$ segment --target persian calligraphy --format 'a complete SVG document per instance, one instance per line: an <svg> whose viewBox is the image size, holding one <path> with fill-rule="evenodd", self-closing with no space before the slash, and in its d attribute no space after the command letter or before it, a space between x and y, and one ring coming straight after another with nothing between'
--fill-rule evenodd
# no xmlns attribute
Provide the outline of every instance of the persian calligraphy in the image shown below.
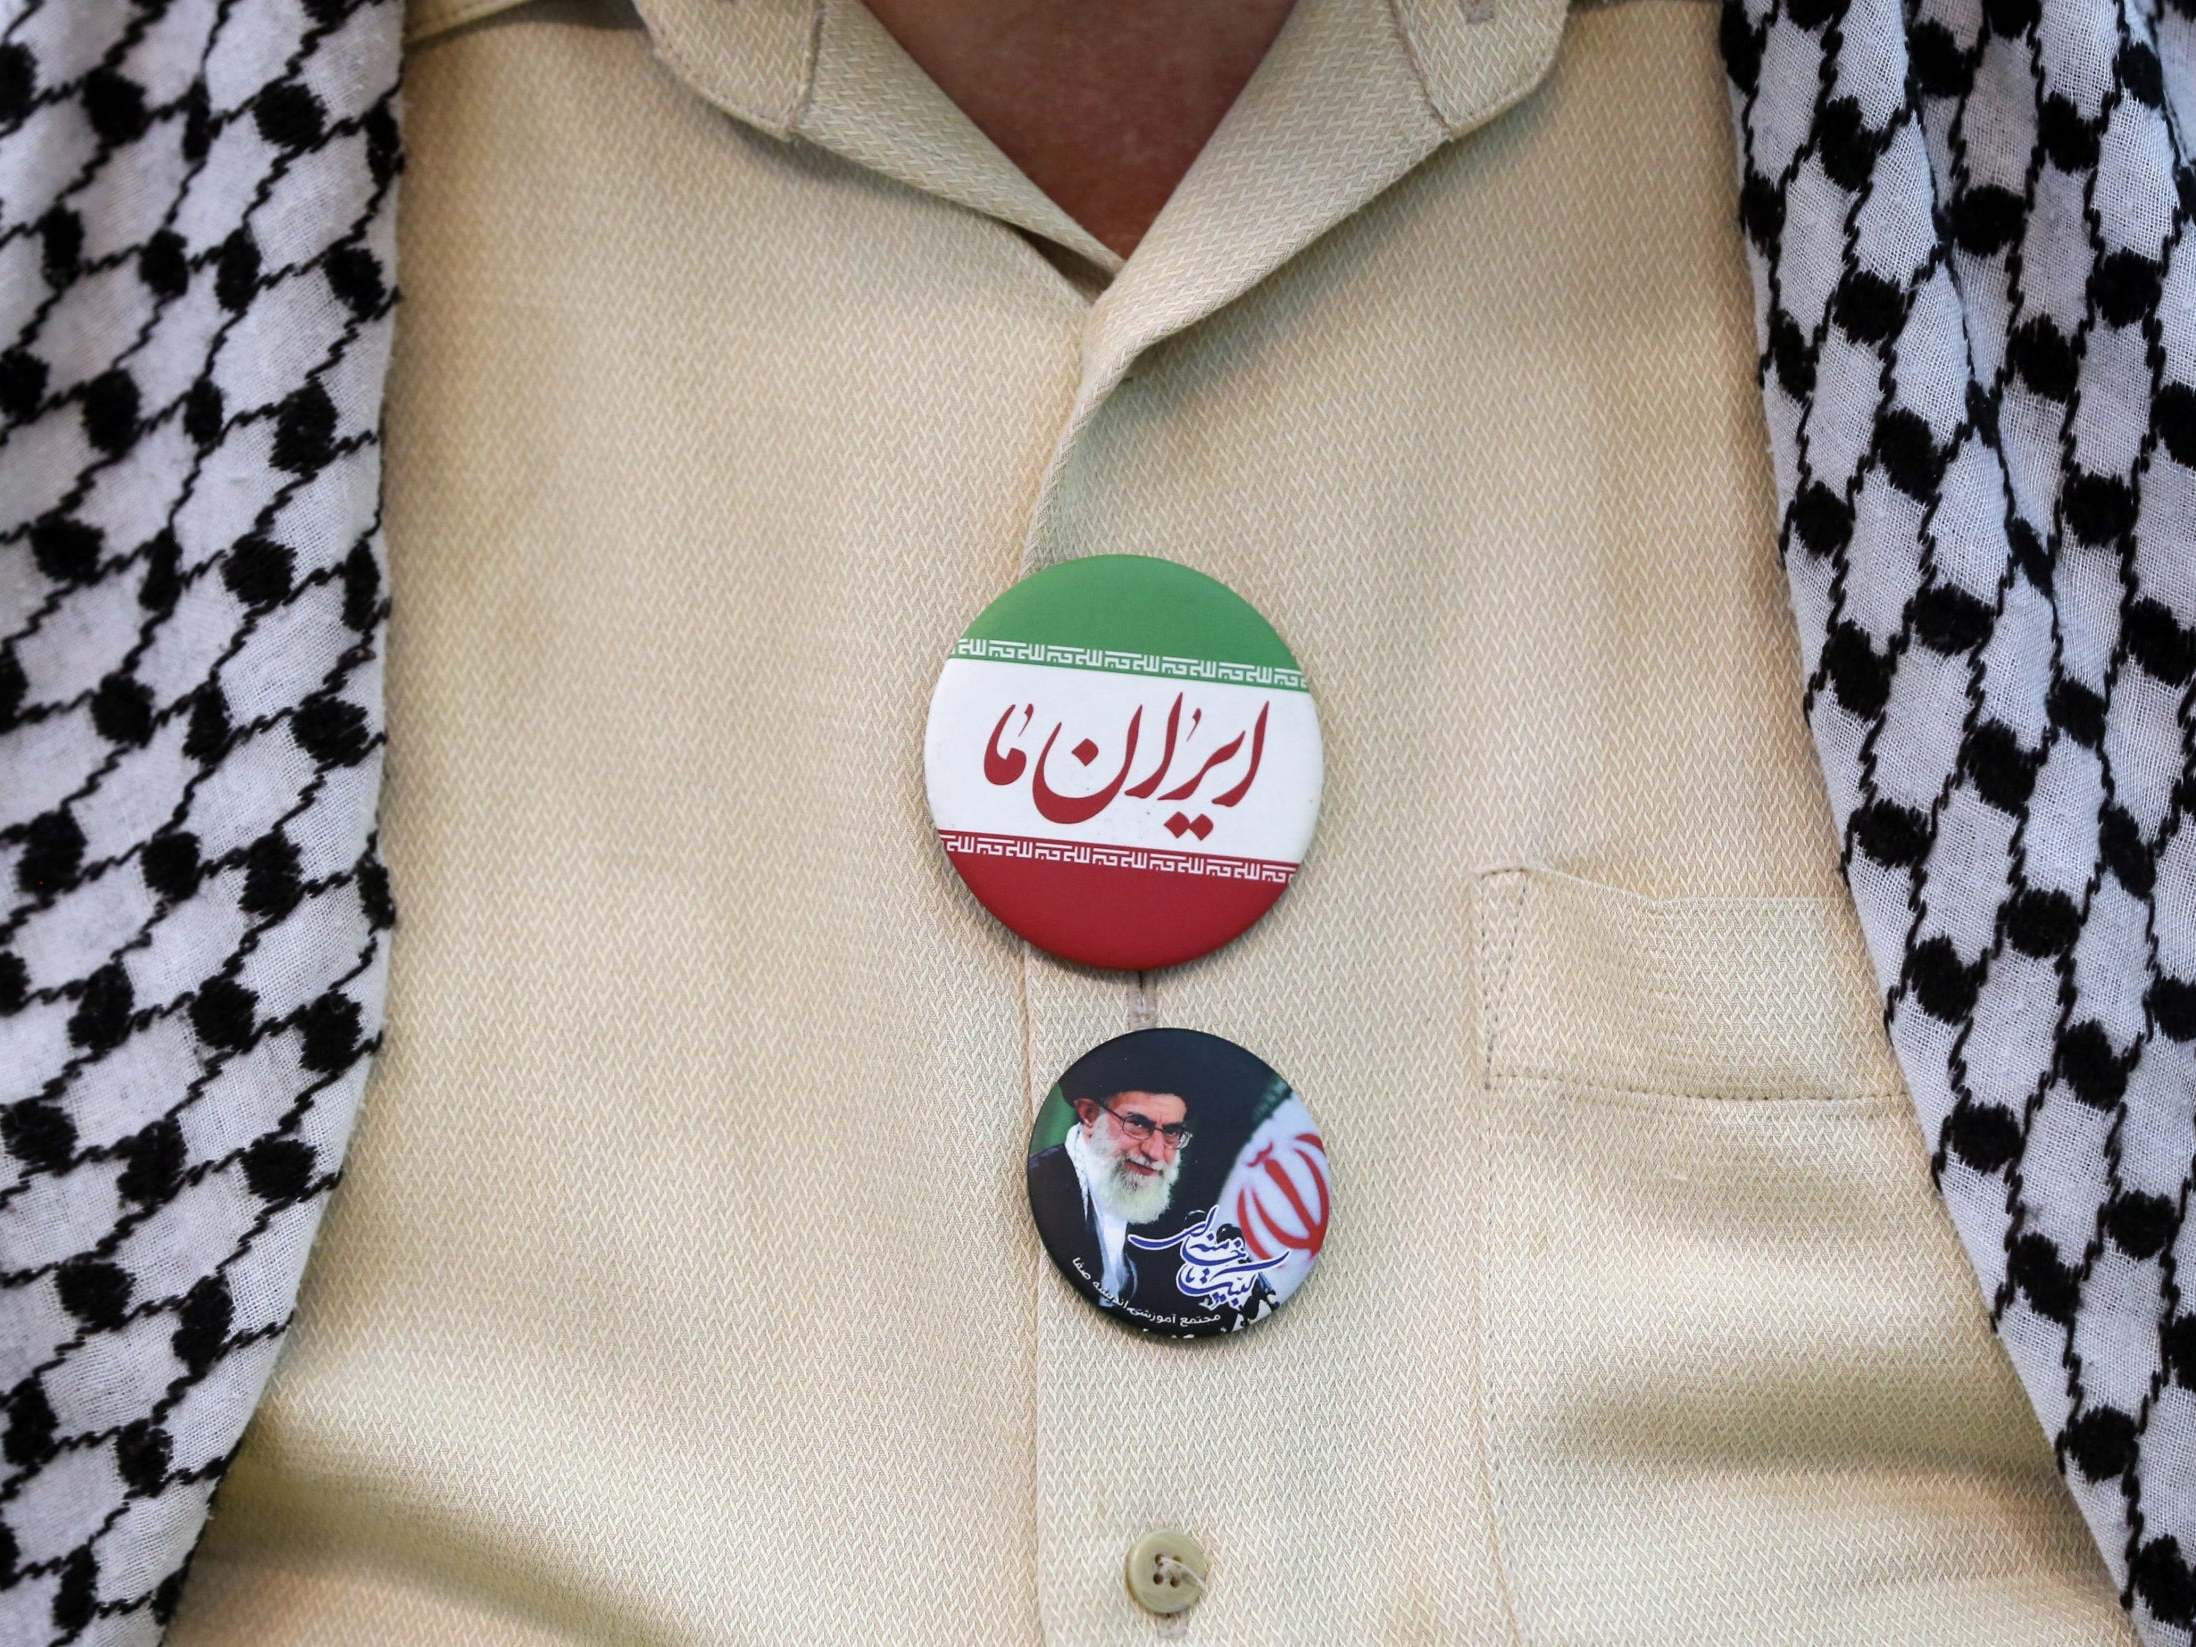
<svg viewBox="0 0 2196 1647"><path fill-rule="evenodd" d="M1099 816L1119 798L1174 804L1193 800L1207 779L1248 752L1239 774L1226 788L1195 804L1213 808L1236 808L1250 793L1264 757L1271 703L1261 703L1252 725L1212 749L1185 780L1163 791L1180 753L1186 766L1193 759L1186 746L1197 743L1204 719L1203 708L1191 707L1186 731L1182 722L1187 694L1177 693L1167 714L1156 761L1145 775L1131 783L1143 730L1144 706L1134 707L1120 740L1120 757L1107 782L1081 793L1059 787L1053 779L1053 754L1065 729L1065 720L1056 720L1033 761L1022 744L1036 719L1035 705L1009 703L996 721L983 752L984 779L995 788L1017 785L1027 775L1032 802L1043 819L1064 826L1079 825ZM1178 839L1186 833L1205 840L1214 826L1209 813L1176 811L1164 824ZM1086 771L1100 761L1105 748L1085 734L1063 753Z"/></svg>
<svg viewBox="0 0 2196 1647"><path fill-rule="evenodd" d="M1128 1244L1147 1251L1179 1250L1180 1262L1175 1285L1186 1296L1204 1301L1217 1308L1239 1309L1249 1302L1261 1276L1283 1261L1280 1256L1254 1257L1234 1227L1217 1224L1220 1209L1216 1205L1210 1212L1195 1218L1188 1227L1166 1238L1127 1235Z"/></svg>

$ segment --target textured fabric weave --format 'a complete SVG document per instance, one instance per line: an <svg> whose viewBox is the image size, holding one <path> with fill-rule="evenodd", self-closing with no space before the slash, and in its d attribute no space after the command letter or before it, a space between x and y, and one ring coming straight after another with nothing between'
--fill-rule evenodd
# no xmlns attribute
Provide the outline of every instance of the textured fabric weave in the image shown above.
<svg viewBox="0 0 2196 1647"><path fill-rule="evenodd" d="M2196 1313L2183 1308L2196 1128L2196 382L2196 177L2185 138L2196 103L2196 16L2185 7L2100 0L1779 1L1765 8L1732 0L1722 34L1743 161L1742 218L1753 251L1761 369L1783 513L1780 540L1802 638L1808 702L1853 889L1940 1183L2002 1335L2091 1527L2151 1642L2187 1643L2196 1613Z"/></svg>
<svg viewBox="0 0 2196 1647"><path fill-rule="evenodd" d="M12 0L0 5L0 1296L0 1642L152 1642L176 1606L187 1562L290 1319L307 1250L341 1163L381 1021L391 893L375 849L385 616L378 428L392 298L397 6L358 0Z"/></svg>
<svg viewBox="0 0 2196 1647"><path fill-rule="evenodd" d="M1217 148L1116 279L1000 218L1040 214L856 5L649 3L646 34L599 6L523 7L423 42L408 61L403 315L390 382L391 762L384 837L405 908L388 1041L289 1346L226 1488L171 1639L180 1644L874 1642L1135 1647L1170 1638L1124 1591L1126 1552L1155 1525L1192 1532L1215 1563L1193 1642L2121 1647L2133 1638L1978 1299L1893 1068L1813 757L1775 531L1712 5L1641 0L1577 11L1546 83L1512 111L1452 140L1441 110L1487 112L1520 93L1516 58L1352 0L1305 0ZM955 636L1026 565L1106 548L1171 555L1224 579L1276 622L1317 683L1330 759L1321 828L1298 884L1241 942L1140 983L1031 957L966 895L928 828L919 757L925 702ZM1097 1316L1060 1282L1030 1230L1020 1173L1032 1112L1054 1074L1091 1044L1146 1018L1228 1034L1302 1088L1333 1151L1340 1210L1318 1274L1280 1316L1227 1345L1145 1342ZM1518 7L1514 37L1547 41L1561 15Z"/></svg>

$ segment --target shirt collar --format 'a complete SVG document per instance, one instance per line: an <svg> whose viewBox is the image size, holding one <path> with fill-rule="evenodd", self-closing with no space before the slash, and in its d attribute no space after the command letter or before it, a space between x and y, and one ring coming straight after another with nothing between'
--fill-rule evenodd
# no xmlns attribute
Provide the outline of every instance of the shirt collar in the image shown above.
<svg viewBox="0 0 2196 1647"><path fill-rule="evenodd" d="M953 104L857 0L633 0L658 58L694 91L741 122L779 139L811 141L858 164L1067 248L1114 277L1093 304L1082 337L1081 379L1061 451L1142 352L1232 301L1404 176L1444 144L1497 116L1536 87L1554 59L1568 0L1299 0L1260 66L1126 264L1051 203ZM410 0L410 38L483 17L513 0ZM1053 492L1048 477L1034 531Z"/></svg>
<svg viewBox="0 0 2196 1647"><path fill-rule="evenodd" d="M1307 13L1341 13L1378 48L1361 67L1415 85L1432 119L1450 136L1459 135L1514 102L1544 74L1559 35L1567 0L1301 0L1285 34ZM827 19L840 9L861 9L842 0L635 0L662 59L707 98L749 124L782 138L801 131L817 86ZM467 11L498 7L512 0L413 0L414 10ZM854 49L866 49L864 41L847 36Z"/></svg>
<svg viewBox="0 0 2196 1647"><path fill-rule="evenodd" d="M1191 271L1215 308L1415 166L1442 143L1486 121L1525 95L1547 71L1561 31L1567 0L1299 0L1271 50L1132 259L1171 285ZM702 96L750 126L779 138L803 137L867 167L1059 243L1111 273L1124 266L1028 181L936 86L857 0L635 0L660 60ZM1163 330L1179 329L1177 317L1157 317ZM1115 298L1116 311L1142 307Z"/></svg>
<svg viewBox="0 0 2196 1647"><path fill-rule="evenodd" d="M1270 51L1137 252L1166 279L1226 239L1238 254L1208 272L1232 295L1414 167L1436 147L1499 114L1535 87L1553 60L1568 0L1299 0ZM864 166L1060 244L1112 274L1123 262L1076 224L999 152L856 0L632 0L660 61L699 94L743 123L779 139L804 138ZM406 34L411 44L517 7L522 0L408 0Z"/></svg>

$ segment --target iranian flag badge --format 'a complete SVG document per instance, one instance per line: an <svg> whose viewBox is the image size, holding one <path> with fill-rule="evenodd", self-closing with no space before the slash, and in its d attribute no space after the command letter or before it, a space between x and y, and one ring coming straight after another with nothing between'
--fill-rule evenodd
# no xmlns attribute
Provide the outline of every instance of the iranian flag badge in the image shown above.
<svg viewBox="0 0 2196 1647"><path fill-rule="evenodd" d="M1072 560L1030 576L988 607L959 639L934 691L924 748L930 809L948 857L979 899L1014 931L1057 957L1104 968L1149 969L1188 960L1226 943L1265 913L1292 880L1313 832L1322 784L1321 737L1307 681L1287 647L1253 607L1215 580L1167 560L1117 555Z"/></svg>

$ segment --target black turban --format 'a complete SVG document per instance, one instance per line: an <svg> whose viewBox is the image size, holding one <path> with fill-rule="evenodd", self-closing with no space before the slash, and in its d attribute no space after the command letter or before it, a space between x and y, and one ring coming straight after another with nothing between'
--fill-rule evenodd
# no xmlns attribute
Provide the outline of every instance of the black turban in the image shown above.
<svg viewBox="0 0 2196 1647"><path fill-rule="evenodd" d="M1259 1097L1269 1076L1258 1059L1228 1041L1193 1030L1169 1028L1133 1032L1098 1045L1078 1060L1059 1079L1063 1097L1071 1104L1085 1098L1102 1101L1128 1090L1174 1094L1182 1098L1193 1112L1206 1104L1224 1111L1246 1107Z"/></svg>

